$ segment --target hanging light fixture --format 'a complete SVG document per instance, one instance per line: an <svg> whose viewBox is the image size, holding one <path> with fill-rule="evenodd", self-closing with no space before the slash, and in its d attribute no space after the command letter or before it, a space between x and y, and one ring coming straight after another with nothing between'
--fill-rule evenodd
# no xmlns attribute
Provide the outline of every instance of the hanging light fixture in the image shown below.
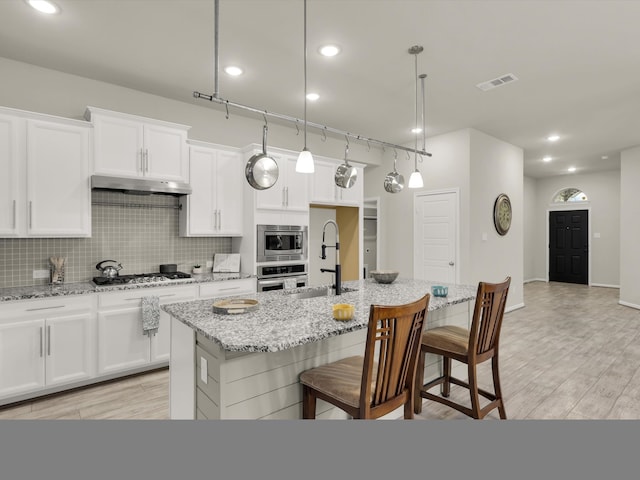
<svg viewBox="0 0 640 480"><path fill-rule="evenodd" d="M424 184L422 176L418 169L418 138L416 132L415 136L414 159L414 170L409 179L408 188L422 188ZM415 45L409 48L409 53L415 56L415 128L417 132L419 128L418 125L418 84L417 61L417 55L423 51L423 47Z"/></svg>
<svg viewBox="0 0 640 480"><path fill-rule="evenodd" d="M296 172L303 173L314 173L314 161L311 153L307 148L307 0L304 0L304 147L298 157L296 164Z"/></svg>

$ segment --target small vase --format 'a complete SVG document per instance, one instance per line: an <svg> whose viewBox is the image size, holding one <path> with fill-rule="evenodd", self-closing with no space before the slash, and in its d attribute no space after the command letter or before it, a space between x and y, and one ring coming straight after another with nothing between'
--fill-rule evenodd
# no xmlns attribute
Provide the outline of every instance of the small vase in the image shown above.
<svg viewBox="0 0 640 480"><path fill-rule="evenodd" d="M195 274L202 274L203 272L203 271L202 267L195 267L192 269L192 273Z"/></svg>

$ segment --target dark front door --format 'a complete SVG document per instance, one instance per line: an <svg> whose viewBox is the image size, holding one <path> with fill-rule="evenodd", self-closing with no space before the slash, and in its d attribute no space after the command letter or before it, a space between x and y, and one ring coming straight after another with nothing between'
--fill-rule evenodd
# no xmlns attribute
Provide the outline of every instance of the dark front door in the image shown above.
<svg viewBox="0 0 640 480"><path fill-rule="evenodd" d="M549 221L549 280L552 281L583 284L588 284L588 210L576 210L574 211L556 211L550 212Z"/></svg>

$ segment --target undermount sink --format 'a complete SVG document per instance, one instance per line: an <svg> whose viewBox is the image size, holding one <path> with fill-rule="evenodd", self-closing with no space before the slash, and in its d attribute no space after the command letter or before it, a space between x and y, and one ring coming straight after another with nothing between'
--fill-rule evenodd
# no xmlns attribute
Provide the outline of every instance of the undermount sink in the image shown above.
<svg viewBox="0 0 640 480"><path fill-rule="evenodd" d="M285 291L285 293L288 297L298 299L304 299L327 296L335 296L334 289L330 287L326 287L313 287L302 290L297 290L289 292ZM358 289L346 287L342 287L342 293L346 293L356 291Z"/></svg>

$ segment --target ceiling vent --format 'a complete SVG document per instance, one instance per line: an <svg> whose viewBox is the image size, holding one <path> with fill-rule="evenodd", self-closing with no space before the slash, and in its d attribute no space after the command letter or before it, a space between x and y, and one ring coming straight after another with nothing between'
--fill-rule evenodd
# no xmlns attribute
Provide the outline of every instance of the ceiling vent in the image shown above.
<svg viewBox="0 0 640 480"><path fill-rule="evenodd" d="M485 91L510 83L519 79L513 74L509 73L496 78L476 85L480 90Z"/></svg>

